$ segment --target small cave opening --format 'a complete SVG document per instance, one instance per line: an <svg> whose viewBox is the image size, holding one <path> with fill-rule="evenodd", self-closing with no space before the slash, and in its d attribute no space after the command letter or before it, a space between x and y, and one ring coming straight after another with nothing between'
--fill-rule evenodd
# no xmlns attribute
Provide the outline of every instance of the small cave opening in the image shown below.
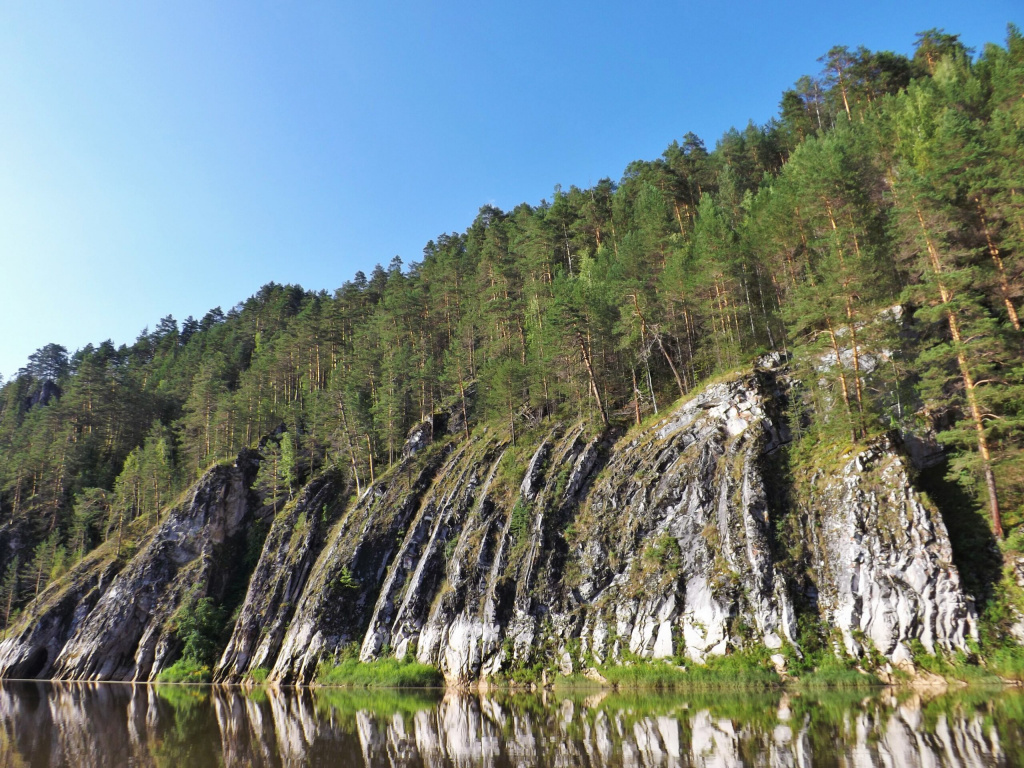
<svg viewBox="0 0 1024 768"><path fill-rule="evenodd" d="M44 647L37 647L31 652L26 660L21 664L16 676L28 679L36 678L43 670L46 666L49 656L47 649Z"/></svg>

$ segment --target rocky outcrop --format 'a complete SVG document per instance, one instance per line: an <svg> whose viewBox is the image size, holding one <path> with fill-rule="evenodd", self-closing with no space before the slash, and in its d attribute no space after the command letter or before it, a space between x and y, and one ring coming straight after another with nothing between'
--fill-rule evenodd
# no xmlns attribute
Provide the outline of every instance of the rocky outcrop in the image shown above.
<svg viewBox="0 0 1024 768"><path fill-rule="evenodd" d="M475 515L469 529L465 527L469 517L485 503L502 455L503 445L486 439L478 444L465 443L452 453L439 473L439 477L423 500L380 591L360 653L362 660L376 658L387 647L400 657L417 646L437 595L443 599L442 588L448 595L458 589L463 600L468 586L458 573L447 572L446 563L459 557L458 545L465 542L459 534L464 530L472 530L483 537L487 533L478 526L488 526L488 515Z"/></svg>
<svg viewBox="0 0 1024 768"><path fill-rule="evenodd" d="M334 469L317 475L273 517L228 643L214 673L219 681L242 681L259 669L279 684L312 682L321 663L357 654L362 660L409 655L440 668L449 682L462 683L539 661L568 675L592 658L605 664L636 657L691 663L740 649L767 647L780 667L785 645L800 653L796 611L810 612L842 636L841 651L858 657L875 651L896 664L908 663L917 642L931 652L963 650L976 631L973 606L961 587L948 535L938 513L915 492L899 445L884 439L843 458L821 445L814 463L829 470L793 472L780 466L789 437L783 406L792 387L781 359L765 359L758 370L721 380L628 432L549 422L514 441L506 428L478 425L468 440L455 411L426 420L413 430L396 463L357 497ZM183 601L207 595L222 602L227 583L241 575L238 552L262 514L275 514L250 492L258 457L246 452L235 465L212 469L126 563L102 549L34 603L25 622L0 645L0 676L148 680L178 658L172 617Z"/></svg>
<svg viewBox="0 0 1024 768"><path fill-rule="evenodd" d="M713 386L632 440L618 445L601 481L596 484L587 503L588 528L580 538L578 571L591 577L582 579L576 592L586 609L583 629L584 645L599 659L619 657L624 650L642 657L684 656L696 661L754 642L778 651L785 640L796 644L794 614L782 579L777 577L771 551L767 505L760 465L763 452L779 444L779 431L766 412L756 378Z"/></svg>
<svg viewBox="0 0 1024 768"><path fill-rule="evenodd" d="M840 630L847 653L860 657L867 643L884 656L899 664L912 664L911 643L918 640L929 653L965 650L967 638L978 638L973 606L962 590L948 534L939 514L914 492L903 458L889 439L882 439L846 462L836 476L818 478L813 485L808 536L813 542L819 608L826 622Z"/></svg>
<svg viewBox="0 0 1024 768"><path fill-rule="evenodd" d="M25 405L28 410L38 406L44 406L49 404L51 400L58 399L63 395L60 388L52 379L43 379L36 387L32 393L25 399Z"/></svg>
<svg viewBox="0 0 1024 768"><path fill-rule="evenodd" d="M57 657L54 677L77 680L150 680L176 659L177 643L170 620L185 598L220 597L235 565L231 557L253 521L258 504L250 489L258 464L256 454L243 453L234 465L214 467L192 490L183 504L172 510L165 521L116 578Z"/></svg>
<svg viewBox="0 0 1024 768"><path fill-rule="evenodd" d="M341 478L328 473L310 482L292 503L288 504L274 519L251 579L231 637L215 671L216 680L237 681L253 670L260 668L269 669L273 665L313 565L323 546L329 529L343 503L346 485Z"/></svg>
<svg viewBox="0 0 1024 768"><path fill-rule="evenodd" d="M429 445L425 450L409 452L387 476L369 488L357 502L345 511L316 562L298 603L271 673L271 679L286 683L312 680L319 662L333 656L349 645L361 641L381 586L419 508L421 499L428 490L447 453L446 445Z"/></svg>
<svg viewBox="0 0 1024 768"><path fill-rule="evenodd" d="M0 677L18 679L46 678L51 676L55 661L69 639L81 626L115 577L120 565L116 558L107 553L100 553L87 558L69 573L64 582L52 585L37 599L27 618L17 624L12 632L0 644Z"/></svg>
<svg viewBox="0 0 1024 768"><path fill-rule="evenodd" d="M316 565L324 575L311 580L296 616L274 674L281 680L309 680L318 662L357 642L362 660L414 652L419 661L437 665L450 681L467 681L543 657L566 673L576 670L583 655L613 662L627 654L649 658L681 657L695 661L743 647L799 645L790 574L779 569L768 497L769 456L789 439L778 407L783 380L770 370L715 384L647 426L616 440L613 434L588 434L585 426L556 427L527 450L494 433L431 447L435 459L417 464L415 491L389 501L386 481L355 507L353 521L343 525ZM818 588L816 610L842 631L850 654L865 653L867 641L893 662L905 662L913 639L929 650L962 650L974 630L973 608L961 590L942 520L915 495L896 446L883 441L858 457L833 480L810 492L808 533L819 553L803 565ZM350 579L342 632L336 619L325 619L335 602L327 586L345 569L354 575L361 548L358 531L387 531L386 546L374 547L376 573L361 565L356 586ZM404 463L425 447L422 429ZM412 466L401 466L392 477L412 477Z"/></svg>
<svg viewBox="0 0 1024 768"><path fill-rule="evenodd" d="M237 566L239 545L244 543L259 505L250 489L259 462L256 454L244 451L233 465L213 468L189 493L183 503L169 511L165 520L143 543L138 552L118 571L119 553L113 552L113 541L34 604L22 622L23 629L0 646L0 674L6 677L51 677L74 680L149 680L176 660L179 647L170 620L185 598L221 597Z"/></svg>

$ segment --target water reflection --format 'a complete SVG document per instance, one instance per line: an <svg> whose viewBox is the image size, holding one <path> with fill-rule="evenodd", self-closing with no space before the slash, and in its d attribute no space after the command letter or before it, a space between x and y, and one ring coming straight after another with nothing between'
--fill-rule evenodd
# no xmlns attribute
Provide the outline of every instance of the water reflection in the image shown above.
<svg viewBox="0 0 1024 768"><path fill-rule="evenodd" d="M1024 764L1024 694L1012 691L975 690L930 697L910 693L832 694L759 693L627 696L602 692L521 696L293 690L277 691L99 684L4 683L0 690L0 768L53 765L90 766L385 766L397 768L560 766L667 768L689 766L984 766Z"/></svg>

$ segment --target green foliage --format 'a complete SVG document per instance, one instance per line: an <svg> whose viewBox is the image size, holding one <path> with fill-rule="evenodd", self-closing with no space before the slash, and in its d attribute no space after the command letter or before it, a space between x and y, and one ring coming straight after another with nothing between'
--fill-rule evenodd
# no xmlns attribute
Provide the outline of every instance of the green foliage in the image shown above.
<svg viewBox="0 0 1024 768"><path fill-rule="evenodd" d="M285 432L281 439L280 445L281 459L280 461L282 477L290 496L292 491L297 485L299 481L299 476L297 448L295 441L292 436L291 432Z"/></svg>
<svg viewBox="0 0 1024 768"><path fill-rule="evenodd" d="M19 560L16 555L13 559L9 560L0 585L0 608L3 612L4 628L9 627L15 614L15 605L19 596Z"/></svg>
<svg viewBox="0 0 1024 768"><path fill-rule="evenodd" d="M822 688L839 689L848 689L867 688L880 685L880 680L873 674L858 669L851 659L839 657L832 653L817 653L804 668L810 668L798 675L797 686L803 689L818 689Z"/></svg>
<svg viewBox="0 0 1024 768"><path fill-rule="evenodd" d="M535 662L531 664L517 664L504 671L499 679L500 681L509 683L514 686L529 687L533 685L539 685L543 682L545 672L547 668L542 662Z"/></svg>
<svg viewBox="0 0 1024 768"><path fill-rule="evenodd" d="M929 654L920 641L916 639L910 642L910 648L914 661L915 666L928 672L948 678L970 683L990 683L997 682L992 673L980 665L978 656L974 653L968 654L957 652L951 656L947 656L937 650L935 654ZM1011 655L1003 657L1008 662L1007 667L1011 678L1014 665Z"/></svg>
<svg viewBox="0 0 1024 768"><path fill-rule="evenodd" d="M360 583L353 575L349 567L345 564L341 569L336 582L337 587L341 592L355 591L360 588Z"/></svg>
<svg viewBox="0 0 1024 768"><path fill-rule="evenodd" d="M645 548L642 555L644 563L647 567L659 570L674 579L678 576L682 565L682 553L677 539L666 531L661 534Z"/></svg>
<svg viewBox="0 0 1024 768"><path fill-rule="evenodd" d="M617 688L672 688L693 690L724 689L735 687L773 687L781 684L781 679L763 653L736 652L728 655L708 657L705 664L688 663L684 666L670 661L632 659L624 660L624 664L600 666L598 672Z"/></svg>
<svg viewBox="0 0 1024 768"><path fill-rule="evenodd" d="M22 569L21 578L21 583L25 592L33 597L37 597L51 580L60 576L66 567L66 553L60 542L59 535L55 530L35 547L32 557Z"/></svg>
<svg viewBox="0 0 1024 768"><path fill-rule="evenodd" d="M197 598L193 592L181 605L172 618L172 626L177 637L182 643L182 660L195 667L211 666L215 663L220 647L220 638L224 625L223 609L217 606L210 597Z"/></svg>
<svg viewBox="0 0 1024 768"><path fill-rule="evenodd" d="M257 476L256 485L263 495L276 510L291 496L291 484L289 478L294 474L294 452L292 448L288 457L286 458L284 449L288 432L278 441L268 441L262 450L263 459ZM287 445L292 445L289 438Z"/></svg>
<svg viewBox="0 0 1024 768"><path fill-rule="evenodd" d="M509 532L512 539L516 545L521 545L528 539L533 516L530 509L529 505L521 499L518 498L511 512L511 519L509 525Z"/></svg>
<svg viewBox="0 0 1024 768"><path fill-rule="evenodd" d="M1024 682L1024 649L1017 645L1004 645L987 654L988 669L995 674L1002 678L1019 682Z"/></svg>
<svg viewBox="0 0 1024 768"><path fill-rule="evenodd" d="M339 686L361 688L431 688L443 685L443 677L435 667L418 663L410 659L383 658L368 662L362 662L354 658L345 658L335 665L324 661L318 668L316 678L318 684L328 686Z"/></svg>
<svg viewBox="0 0 1024 768"><path fill-rule="evenodd" d="M296 552L301 542L308 532L310 523L307 519L305 510L297 516L293 526L289 542L289 552Z"/></svg>
<svg viewBox="0 0 1024 768"><path fill-rule="evenodd" d="M68 539L68 544L74 560L79 560L94 547L98 544L102 537L103 524L109 513L107 492L100 488L84 488L75 498L72 510L71 527Z"/></svg>
<svg viewBox="0 0 1024 768"><path fill-rule="evenodd" d="M445 563L450 563L458 546L459 540L457 537L453 537L446 542L444 552L444 557Z"/></svg>
<svg viewBox="0 0 1024 768"><path fill-rule="evenodd" d="M166 683L209 683L212 679L212 673L209 665L201 663L190 657L184 657L171 666L160 672L157 677L157 682Z"/></svg>

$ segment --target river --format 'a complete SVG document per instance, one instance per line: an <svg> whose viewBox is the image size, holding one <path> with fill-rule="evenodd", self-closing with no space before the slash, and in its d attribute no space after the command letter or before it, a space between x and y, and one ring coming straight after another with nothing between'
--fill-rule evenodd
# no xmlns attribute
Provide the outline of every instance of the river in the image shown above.
<svg viewBox="0 0 1024 768"><path fill-rule="evenodd" d="M276 690L174 686L5 682L0 687L0 766L188 766L386 766L390 767L555 766L670 768L677 766L1024 766L1024 692L999 689L969 689L937 695L907 691L816 692L618 693L587 691L481 695L434 691Z"/></svg>

